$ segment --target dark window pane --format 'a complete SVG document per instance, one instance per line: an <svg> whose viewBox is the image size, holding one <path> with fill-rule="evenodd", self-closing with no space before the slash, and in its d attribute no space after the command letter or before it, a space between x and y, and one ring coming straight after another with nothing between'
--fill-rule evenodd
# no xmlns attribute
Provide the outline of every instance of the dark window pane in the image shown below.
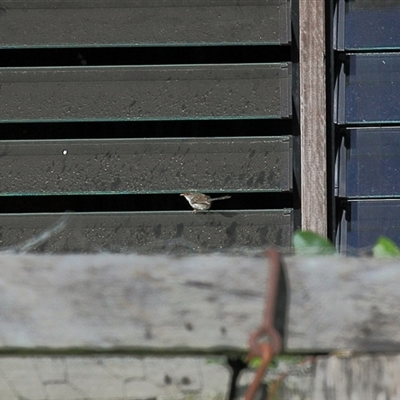
<svg viewBox="0 0 400 400"><path fill-rule="evenodd" d="M379 54L369 54L349 55L349 63L348 74L339 78L346 81L339 83L339 115L344 113L344 122L339 119L338 123L360 123L385 122L400 122L400 54L386 53ZM344 95L340 92L345 91Z"/></svg>
<svg viewBox="0 0 400 400"><path fill-rule="evenodd" d="M345 176L341 183L345 186L340 188L340 192L343 197L369 197L400 196L400 181L399 177L400 169L400 128L377 128L355 129L349 130L346 134L346 151L345 156L340 161L340 167Z"/></svg>
<svg viewBox="0 0 400 400"><path fill-rule="evenodd" d="M345 33L345 49L377 49L400 48L400 2L397 0L351 0L346 2Z"/></svg>
<svg viewBox="0 0 400 400"><path fill-rule="evenodd" d="M345 239L346 243L342 243L342 248L347 247L347 251L351 252L357 249L367 249L374 245L379 236L383 235L388 237L400 245L400 200L383 200L381 201L364 201L352 202L350 206L350 211L347 222L341 227L347 234Z"/></svg>

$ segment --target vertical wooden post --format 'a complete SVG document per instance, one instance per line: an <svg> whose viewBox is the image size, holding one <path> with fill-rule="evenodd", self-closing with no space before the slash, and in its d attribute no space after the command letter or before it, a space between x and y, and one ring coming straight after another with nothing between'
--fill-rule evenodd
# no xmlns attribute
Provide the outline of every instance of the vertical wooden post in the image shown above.
<svg viewBox="0 0 400 400"><path fill-rule="evenodd" d="M300 137L301 149L301 194L302 230L311 230L323 236L327 235L327 188L326 111L325 56L325 0L299 0L299 64L300 86L300 127L301 133Z"/></svg>

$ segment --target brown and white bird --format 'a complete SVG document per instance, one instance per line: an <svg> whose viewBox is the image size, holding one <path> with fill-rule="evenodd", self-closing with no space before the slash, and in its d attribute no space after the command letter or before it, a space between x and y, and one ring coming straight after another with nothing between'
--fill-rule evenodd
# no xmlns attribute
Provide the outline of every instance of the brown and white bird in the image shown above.
<svg viewBox="0 0 400 400"><path fill-rule="evenodd" d="M192 211L195 213L199 210L206 210L210 209L211 205L212 202L215 201L219 200L223 200L231 198L229 195L215 198L211 198L210 196L200 193L184 193L180 196L184 196L194 210Z"/></svg>

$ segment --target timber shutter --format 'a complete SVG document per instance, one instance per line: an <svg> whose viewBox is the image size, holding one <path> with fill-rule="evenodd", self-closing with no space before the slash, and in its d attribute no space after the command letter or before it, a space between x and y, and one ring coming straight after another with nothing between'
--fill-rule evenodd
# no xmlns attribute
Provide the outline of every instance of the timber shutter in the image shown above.
<svg viewBox="0 0 400 400"><path fill-rule="evenodd" d="M50 229L50 236L28 250L52 252L135 251L149 253L162 250L191 252L275 245L289 249L295 224L293 170L294 143L292 117L291 6L288 0L213 1L209 0L129 0L25 1L9 0L0 3L1 36L0 41L0 118L2 133L0 144L0 244L2 248L19 248L28 240ZM179 194L188 191L204 192L214 197L224 194L232 195L230 200L214 203L210 212L193 214L189 205ZM73 212L64 220L64 211Z"/></svg>

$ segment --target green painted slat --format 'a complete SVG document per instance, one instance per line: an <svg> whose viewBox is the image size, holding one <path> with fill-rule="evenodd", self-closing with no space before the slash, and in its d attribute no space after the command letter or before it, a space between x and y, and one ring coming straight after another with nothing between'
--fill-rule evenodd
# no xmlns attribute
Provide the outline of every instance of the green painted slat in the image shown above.
<svg viewBox="0 0 400 400"><path fill-rule="evenodd" d="M274 64L227 64L148 66L64 67L7 68L0 69L0 122L35 122L134 120L158 120L264 118L280 118L289 117L291 113L291 67L290 63L278 63Z"/></svg>
<svg viewBox="0 0 400 400"><path fill-rule="evenodd" d="M0 196L10 195L92 194L129 193L180 193L190 191L211 192L277 192L292 190L292 140L290 136L275 137L168 139L99 139L19 141L0 141Z"/></svg>
<svg viewBox="0 0 400 400"><path fill-rule="evenodd" d="M191 253L196 252L263 248L273 245L288 249L290 247L293 228L293 209L248 211L206 212L194 214L190 211L170 212L83 213L68 214L0 214L0 249L12 248L27 251L52 253L109 251L114 252L125 252L130 251L144 253L166 252L175 253Z"/></svg>
<svg viewBox="0 0 400 400"><path fill-rule="evenodd" d="M21 1L13 0L3 0L0 4L0 13L2 32L0 39L0 48L68 47L97 46L164 46L187 45L274 44L287 44L290 39L290 0L242 0L238 1L218 0L79 0L72 1L36 0Z"/></svg>

